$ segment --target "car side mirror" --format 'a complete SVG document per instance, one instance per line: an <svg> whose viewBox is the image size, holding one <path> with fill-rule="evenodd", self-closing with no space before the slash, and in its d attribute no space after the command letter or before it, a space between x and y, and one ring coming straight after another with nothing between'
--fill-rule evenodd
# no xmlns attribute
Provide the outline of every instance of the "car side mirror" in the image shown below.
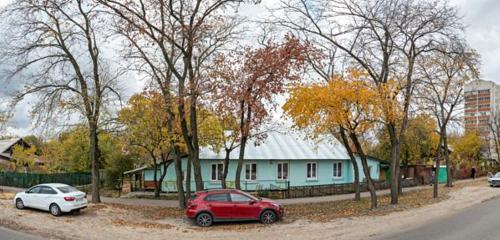
<svg viewBox="0 0 500 240"><path fill-rule="evenodd" d="M24 192L27 194L29 194L29 191L27 190Z"/></svg>
<svg viewBox="0 0 500 240"><path fill-rule="evenodd" d="M250 200L249 203L251 205L255 204L257 202L254 200Z"/></svg>

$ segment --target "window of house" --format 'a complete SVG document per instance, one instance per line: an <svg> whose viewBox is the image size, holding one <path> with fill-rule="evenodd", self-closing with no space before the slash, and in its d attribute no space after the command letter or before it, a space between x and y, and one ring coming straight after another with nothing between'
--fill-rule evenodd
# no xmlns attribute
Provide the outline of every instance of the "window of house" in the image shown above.
<svg viewBox="0 0 500 240"><path fill-rule="evenodd" d="M249 163L245 164L245 180L256 180L257 167L256 163Z"/></svg>
<svg viewBox="0 0 500 240"><path fill-rule="evenodd" d="M213 165L212 163L211 180L214 181L220 181L222 179L223 171L223 164L221 163L214 163Z"/></svg>
<svg viewBox="0 0 500 240"><path fill-rule="evenodd" d="M342 176L342 162L333 162L333 178L341 178Z"/></svg>
<svg viewBox="0 0 500 240"><path fill-rule="evenodd" d="M317 179L317 166L316 162L311 162L307 163L307 179Z"/></svg>
<svg viewBox="0 0 500 240"><path fill-rule="evenodd" d="M287 180L288 178L288 163L284 163L285 162L281 163L277 163L277 179L280 180Z"/></svg>

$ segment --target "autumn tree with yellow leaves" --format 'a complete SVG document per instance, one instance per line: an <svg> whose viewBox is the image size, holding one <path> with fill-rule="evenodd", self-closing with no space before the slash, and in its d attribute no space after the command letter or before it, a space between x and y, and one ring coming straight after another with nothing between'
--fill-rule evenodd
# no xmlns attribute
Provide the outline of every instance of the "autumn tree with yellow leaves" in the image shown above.
<svg viewBox="0 0 500 240"><path fill-rule="evenodd" d="M12 148L13 154L12 152L13 165L14 171L18 171L20 167L21 168L24 169L24 172L29 172L31 168L35 165L35 161L37 157L35 153L36 151L36 147L32 146L28 147L30 148L24 148L26 147L19 145L17 145Z"/></svg>
<svg viewBox="0 0 500 240"><path fill-rule="evenodd" d="M327 83L322 83L307 85L301 85L294 87L291 91L291 96L284 106L284 110L293 120L295 127L302 129L309 129L315 135L331 134L334 132L340 132L341 138L350 139L360 157L371 198L371 208L377 208L377 199L375 187L370 173L365 153L359 138L368 132L381 120L384 115L384 109L388 109L383 98L380 98L379 89L371 85L365 80L366 74L360 71L352 69L344 76L338 75L333 76Z"/></svg>

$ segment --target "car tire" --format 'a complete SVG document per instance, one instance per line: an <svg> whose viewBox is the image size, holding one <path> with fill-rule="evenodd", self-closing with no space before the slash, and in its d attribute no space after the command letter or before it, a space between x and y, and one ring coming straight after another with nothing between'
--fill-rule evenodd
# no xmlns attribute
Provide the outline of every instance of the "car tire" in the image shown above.
<svg viewBox="0 0 500 240"><path fill-rule="evenodd" d="M266 210L262 212L260 217L260 221L265 224L271 224L277 221L277 217L276 213L272 210Z"/></svg>
<svg viewBox="0 0 500 240"><path fill-rule="evenodd" d="M61 211L60 207L56 204L54 203L50 205L49 209L50 213L54 216L60 216L62 212Z"/></svg>
<svg viewBox="0 0 500 240"><path fill-rule="evenodd" d="M16 204L15 204L17 209L24 209L24 207L25 207L23 202L22 199L18 198L16 200Z"/></svg>
<svg viewBox="0 0 500 240"><path fill-rule="evenodd" d="M213 223L213 216L208 213L201 213L196 216L196 224L201 227L208 227L212 225Z"/></svg>

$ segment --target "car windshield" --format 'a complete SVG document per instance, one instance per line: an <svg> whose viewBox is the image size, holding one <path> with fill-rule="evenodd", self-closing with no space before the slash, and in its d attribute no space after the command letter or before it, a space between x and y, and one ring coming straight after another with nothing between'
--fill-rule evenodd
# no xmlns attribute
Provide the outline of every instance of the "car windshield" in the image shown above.
<svg viewBox="0 0 500 240"><path fill-rule="evenodd" d="M64 186L60 187L57 187L57 189L63 193L67 193L79 191L79 190L71 186Z"/></svg>
<svg viewBox="0 0 500 240"><path fill-rule="evenodd" d="M493 176L496 177L500 177L500 172L498 172Z"/></svg>

